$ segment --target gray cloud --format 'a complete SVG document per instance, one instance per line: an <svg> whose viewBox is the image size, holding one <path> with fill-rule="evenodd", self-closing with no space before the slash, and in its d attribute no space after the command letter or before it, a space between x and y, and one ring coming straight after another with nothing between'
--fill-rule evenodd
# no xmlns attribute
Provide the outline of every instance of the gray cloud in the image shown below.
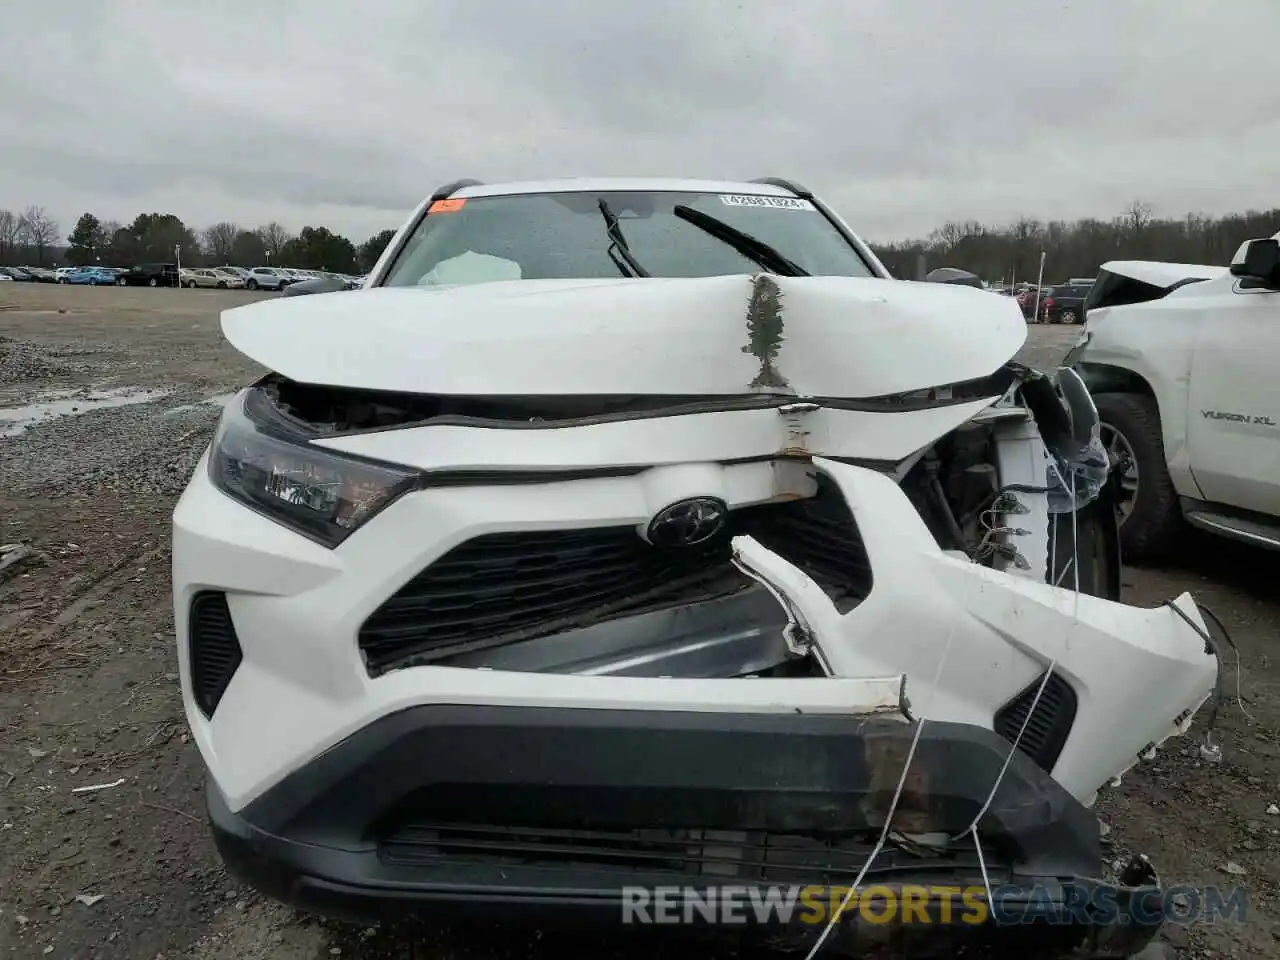
<svg viewBox="0 0 1280 960"><path fill-rule="evenodd" d="M66 5L10 0L3 17L9 42L0 53L0 208L42 203L68 227L87 208L105 219L126 219L143 210L173 211L196 226L227 217L250 224L277 218L292 228L320 221L359 239L398 220L438 183L461 176L497 179L574 175L793 176L822 192L870 239L920 236L947 219L1108 217L1136 198L1167 214L1274 206L1272 159L1280 152L1280 86L1274 82L1274 38L1280 35L1280 5L1273 0L1240 0L1229 8L1137 0L1082 0L1050 6L1018 0L859 0L802 0L790 5L724 0L549 0L531 5L502 0L385 0L379 3L226 0L202 7L145 0L113 4Z"/></svg>

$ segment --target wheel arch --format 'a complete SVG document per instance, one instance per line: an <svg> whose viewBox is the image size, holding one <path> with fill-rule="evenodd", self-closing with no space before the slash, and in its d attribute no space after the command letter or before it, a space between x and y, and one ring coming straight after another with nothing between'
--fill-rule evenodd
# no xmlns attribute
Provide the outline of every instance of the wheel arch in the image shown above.
<svg viewBox="0 0 1280 960"><path fill-rule="evenodd" d="M1092 393L1133 393L1145 395L1155 400L1159 409L1158 396L1149 381L1136 371L1118 366L1096 363L1082 362L1077 365L1081 375Z"/></svg>
<svg viewBox="0 0 1280 960"><path fill-rule="evenodd" d="M1179 496L1204 499L1193 477L1185 432L1186 410L1169 410L1162 400L1162 391L1145 375L1131 368L1112 364L1081 361L1077 364L1077 368L1092 394L1118 393L1139 395L1149 398L1156 408L1165 452L1166 466Z"/></svg>

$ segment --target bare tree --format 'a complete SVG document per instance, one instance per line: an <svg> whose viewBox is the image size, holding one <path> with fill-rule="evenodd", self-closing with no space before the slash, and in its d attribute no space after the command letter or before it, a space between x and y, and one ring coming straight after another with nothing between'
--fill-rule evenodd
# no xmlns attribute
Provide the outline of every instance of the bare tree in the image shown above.
<svg viewBox="0 0 1280 960"><path fill-rule="evenodd" d="M41 206L33 205L26 208L19 219L19 243L34 250L37 260L37 266L43 266L45 252L55 241L60 233L59 225Z"/></svg>
<svg viewBox="0 0 1280 960"><path fill-rule="evenodd" d="M289 242L293 239L291 234L280 224L274 221L266 225L258 228L258 234L261 239L267 254L271 259L278 261L281 253Z"/></svg>
<svg viewBox="0 0 1280 960"><path fill-rule="evenodd" d="M1152 208L1150 204L1140 201L1133 201L1125 210L1122 216L1132 236L1140 235L1150 224L1152 219Z"/></svg>
<svg viewBox="0 0 1280 960"><path fill-rule="evenodd" d="M240 227L233 223L225 221L221 221L206 228L202 234L202 238L205 250L212 262L219 264L225 264L230 262L236 237L240 232Z"/></svg>
<svg viewBox="0 0 1280 960"><path fill-rule="evenodd" d="M10 263L16 256L16 249L20 232L19 223L19 217L7 209L0 209L0 263Z"/></svg>

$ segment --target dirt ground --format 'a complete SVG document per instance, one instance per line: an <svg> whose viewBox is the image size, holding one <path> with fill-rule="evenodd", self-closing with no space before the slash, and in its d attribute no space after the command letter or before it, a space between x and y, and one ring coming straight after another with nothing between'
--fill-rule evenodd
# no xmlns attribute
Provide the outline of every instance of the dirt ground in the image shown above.
<svg viewBox="0 0 1280 960"><path fill-rule="evenodd" d="M252 379L256 369L220 340L218 311L263 296L240 292L60 287L13 283L0 289L0 543L26 543L38 555L0 583L0 956L49 958L197 958L201 960L287 960L329 957L430 957L653 956L653 948L436 928L354 929L297 916L235 885L220 866L203 822L201 762L186 735L177 680L168 577L170 511L215 424L219 397ZM1185 957L1280 957L1276 908L1280 869L1280 817L1266 811L1280 800L1280 648L1274 647L1280 626L1280 558L1217 541L1193 540L1161 570L1126 570L1127 600L1149 606L1188 590L1222 617L1240 650L1243 705L1228 701L1219 722L1222 762L1204 762L1197 737L1178 738L1100 799L1099 812L1112 827L1114 854L1146 853L1169 883L1248 887L1248 922L1167 930L1167 940ZM1051 364L1075 338L1079 328L1035 326L1022 359ZM24 423L12 409L40 400L62 404L69 416ZM73 788L114 783L98 792L73 793ZM131 396L125 388L151 388L150 395ZM730 945L698 956L731 955Z"/></svg>

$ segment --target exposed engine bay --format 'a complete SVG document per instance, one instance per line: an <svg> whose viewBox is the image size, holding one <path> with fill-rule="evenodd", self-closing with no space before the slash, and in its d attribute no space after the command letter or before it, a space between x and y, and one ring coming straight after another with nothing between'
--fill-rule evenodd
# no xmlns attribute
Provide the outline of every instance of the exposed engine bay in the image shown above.
<svg viewBox="0 0 1280 960"><path fill-rule="evenodd" d="M666 552L658 564L647 561L653 550L629 533L615 547L627 555L627 580L592 590L593 600L517 621L509 628L443 643L437 635L422 643L369 641L364 649L375 672L427 663L577 672L682 675L674 660L651 650L615 649L594 636L585 642L596 651L590 661L539 658L538 647L562 651L577 647L565 637L600 624L664 610L695 607L743 593L766 591L731 560L732 538L751 536L813 577L841 612L852 610L871 590L872 574L855 522L828 478L819 475L801 450L778 457L792 468L792 486L769 501L730 511L722 531L696 551ZM897 481L940 547L995 570L1010 571L1044 582L1055 574L1058 533L1063 479L1087 473L1071 503L1082 508L1098 496L1107 472L1091 405L1072 372L1063 370L1059 380L1010 364L989 382L1006 384L1005 394L982 416L960 426L905 461L879 467ZM788 412L793 405L780 398L648 397L438 397L300 384L275 374L262 379L248 401L255 415L290 432L324 438L413 426L578 425L609 417L679 416L682 412L769 407ZM717 644L716 658L699 657L694 676L827 676L822 660L782 642L775 604L767 602L751 613L762 626L747 643ZM489 545L482 537L444 557L410 585L429 595L432 579L473 562ZM1118 594L1118 558L1111 551L1101 579L1086 576L1084 591L1114 599ZM383 630L395 635L396 610L382 610L365 626L366 638ZM606 550L582 530L578 549ZM1038 441L1047 433L1057 451ZM1037 458L1054 469L1034 470ZM518 550L513 536L503 549Z"/></svg>
<svg viewBox="0 0 1280 960"><path fill-rule="evenodd" d="M426 422L497 422L509 427L524 423L578 422L599 417L661 413L668 415L681 409L696 409L712 401L723 405L722 398L633 396L590 396L470 397L403 394L303 384L273 374L260 383L262 390L280 412L302 428L324 434L386 428Z"/></svg>

